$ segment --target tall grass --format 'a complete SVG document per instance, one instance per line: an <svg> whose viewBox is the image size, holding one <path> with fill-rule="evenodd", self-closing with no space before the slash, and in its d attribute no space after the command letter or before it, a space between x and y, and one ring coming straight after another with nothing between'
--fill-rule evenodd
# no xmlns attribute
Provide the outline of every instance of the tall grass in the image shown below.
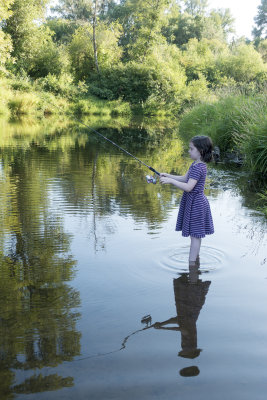
<svg viewBox="0 0 267 400"><path fill-rule="evenodd" d="M219 146L220 150L223 152L234 150L242 154L244 158L244 165L254 173L262 174L267 176L267 95L264 93L253 96L248 96L241 95L228 97L212 103L203 103L196 106L183 115L180 125L180 131L183 136L189 138L195 135L207 135L211 137L215 145Z"/></svg>
<svg viewBox="0 0 267 400"><path fill-rule="evenodd" d="M9 114L13 117L19 117L25 115L34 115L41 117L51 114L73 113L77 116L88 115L117 117L120 116L130 116L132 111L129 103L118 100L111 101L98 99L97 97L90 95L86 95L85 89L79 91L80 83L74 91L74 85L67 84L62 88L60 93L53 92L50 85L46 91L46 85L41 85L40 80L35 82L24 81L15 77L11 79L3 78L0 82L1 89L0 94L0 114ZM70 93L75 93L71 97ZM61 86L64 84L61 81Z"/></svg>

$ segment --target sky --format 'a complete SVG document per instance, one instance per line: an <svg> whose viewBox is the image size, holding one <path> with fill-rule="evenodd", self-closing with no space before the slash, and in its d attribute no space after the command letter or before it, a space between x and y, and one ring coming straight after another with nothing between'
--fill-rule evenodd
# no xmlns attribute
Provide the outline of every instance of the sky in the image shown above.
<svg viewBox="0 0 267 400"><path fill-rule="evenodd" d="M255 24L254 21L254 17L257 15L258 11L257 7L261 4L261 0L208 0L208 9L215 8L229 8L232 14L235 19L234 25L236 32L235 36L238 37L245 36L250 39L252 39L251 33L252 29Z"/></svg>

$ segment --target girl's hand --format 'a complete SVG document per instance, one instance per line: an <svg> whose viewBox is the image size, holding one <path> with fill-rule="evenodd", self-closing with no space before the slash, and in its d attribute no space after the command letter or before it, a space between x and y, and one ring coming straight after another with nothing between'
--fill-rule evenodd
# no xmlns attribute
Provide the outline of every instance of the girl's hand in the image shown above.
<svg viewBox="0 0 267 400"><path fill-rule="evenodd" d="M164 173L160 173L160 177L168 177L169 175L170 174Z"/></svg>
<svg viewBox="0 0 267 400"><path fill-rule="evenodd" d="M165 184L171 184L172 183L172 179L167 177L162 176L161 178L160 176L160 183Z"/></svg>

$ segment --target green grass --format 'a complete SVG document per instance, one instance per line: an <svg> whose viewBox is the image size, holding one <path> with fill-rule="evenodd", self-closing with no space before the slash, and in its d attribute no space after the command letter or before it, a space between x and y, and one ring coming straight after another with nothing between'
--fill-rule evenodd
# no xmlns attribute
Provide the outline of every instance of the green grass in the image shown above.
<svg viewBox="0 0 267 400"><path fill-rule="evenodd" d="M263 213L267 218L267 188L266 190L262 192L257 194L257 203L259 204L258 209L259 211L263 212Z"/></svg>
<svg viewBox="0 0 267 400"><path fill-rule="evenodd" d="M89 115L94 116L108 116L115 117L127 115L128 116L132 115L132 110L129 103L118 100L111 101L98 99L97 97L91 95L87 97L83 92L82 95L71 97L53 93L50 91L46 91L33 82L19 80L16 76L12 79L1 78L0 82L1 86L0 101L0 114L6 115L9 114L13 117L19 117L25 115L35 115L40 118L50 114L60 114L65 113L69 114L73 113L77 116Z"/></svg>
<svg viewBox="0 0 267 400"><path fill-rule="evenodd" d="M183 115L180 125L180 131L182 135L188 139L196 135L207 135L212 138L214 145L218 145L222 152L231 151L237 151L243 155L244 159L244 166L253 173L267 175L267 95L264 93L253 96L246 96L242 95L229 97L221 99L212 103L202 103L189 110Z"/></svg>

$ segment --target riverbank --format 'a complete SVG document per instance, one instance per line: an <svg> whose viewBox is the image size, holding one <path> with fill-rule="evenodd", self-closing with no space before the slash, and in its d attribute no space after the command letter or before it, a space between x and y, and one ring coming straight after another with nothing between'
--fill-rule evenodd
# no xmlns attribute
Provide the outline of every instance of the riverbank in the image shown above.
<svg viewBox="0 0 267 400"><path fill-rule="evenodd" d="M80 82L77 86L67 80L64 80L64 76L57 79L52 76L35 80L14 78L0 78L1 91L0 96L0 115L15 118L27 115L42 118L48 115L56 114L63 114L81 116L107 116L111 117L124 116L129 117L139 115L146 115L147 111L142 109L141 105L131 104L120 99L116 100L104 100L88 93L88 88L84 83ZM174 115L170 111L161 109L156 109L147 113L160 118Z"/></svg>
<svg viewBox="0 0 267 400"><path fill-rule="evenodd" d="M212 138L214 145L218 147L222 157L228 157L231 153L235 155L238 162L247 170L260 180L263 178L266 184L267 172L267 100L266 92L252 96L238 95L233 95L211 102L203 102L188 110L182 115L180 125L180 132L182 136L189 138L195 135L207 135Z"/></svg>

